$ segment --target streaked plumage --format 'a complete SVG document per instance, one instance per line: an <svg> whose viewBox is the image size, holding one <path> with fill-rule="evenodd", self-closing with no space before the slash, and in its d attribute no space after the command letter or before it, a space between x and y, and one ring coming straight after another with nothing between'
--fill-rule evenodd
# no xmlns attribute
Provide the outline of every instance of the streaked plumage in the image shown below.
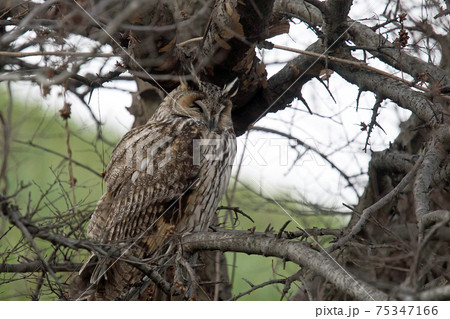
<svg viewBox="0 0 450 319"><path fill-rule="evenodd" d="M155 262L156 257L168 251L176 238L185 233L206 230L213 219L217 206L227 187L231 173L231 167L236 151L236 142L231 119L231 103L228 96L229 87L222 90L214 85L200 82L197 88L190 88L183 84L167 96L153 116L147 123L128 132L117 145L112 154L105 176L107 190L100 200L92 216L88 229L88 236L98 242L111 244L126 250L124 257L131 255L140 258L148 258L149 262ZM101 258L94 269L90 273L90 289L82 297L97 300L109 300L118 298L132 285L142 279L143 275L130 264L110 258Z"/></svg>

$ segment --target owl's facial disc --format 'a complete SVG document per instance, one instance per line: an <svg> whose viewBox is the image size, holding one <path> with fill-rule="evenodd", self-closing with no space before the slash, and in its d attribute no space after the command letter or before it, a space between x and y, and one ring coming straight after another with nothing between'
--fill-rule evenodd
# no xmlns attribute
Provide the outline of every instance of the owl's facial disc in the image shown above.
<svg viewBox="0 0 450 319"><path fill-rule="evenodd" d="M206 100L197 100L192 103L194 104L189 107L191 112L193 111L197 117L200 117L201 121L207 126L210 131L215 131L217 128L218 120L220 116L220 113L216 113L215 110L219 105L212 105L214 106L208 108L207 103L209 102Z"/></svg>
<svg viewBox="0 0 450 319"><path fill-rule="evenodd" d="M190 94L187 94L176 100L176 104L174 106L174 110L175 114L185 117L189 117L193 119L198 120L201 115L206 111L203 106L199 105L198 101L205 97L199 92L190 92Z"/></svg>
<svg viewBox="0 0 450 319"><path fill-rule="evenodd" d="M223 92L217 87L211 85L208 92L198 91L194 89L181 88L175 91L171 94L171 98L177 103L172 103L171 112L176 115L187 118L190 118L198 123L202 123L209 131L219 133L226 129L232 127L231 114L231 102L227 96L223 96Z"/></svg>
<svg viewBox="0 0 450 319"><path fill-rule="evenodd" d="M178 106L183 109L186 108L188 108L194 105L194 103L198 100L205 98L205 96L199 92L196 92L192 91L192 93L184 95L178 99L177 100L177 106Z"/></svg>

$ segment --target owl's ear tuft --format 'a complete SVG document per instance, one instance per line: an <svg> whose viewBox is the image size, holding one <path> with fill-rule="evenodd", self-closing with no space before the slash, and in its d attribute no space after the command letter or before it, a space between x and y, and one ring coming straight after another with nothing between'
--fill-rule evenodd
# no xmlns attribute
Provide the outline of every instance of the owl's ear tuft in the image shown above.
<svg viewBox="0 0 450 319"><path fill-rule="evenodd" d="M185 77L184 76L180 76L180 84L182 89L184 90L188 89L189 86L187 81Z"/></svg>
<svg viewBox="0 0 450 319"><path fill-rule="evenodd" d="M191 63L188 69L190 75L189 80L192 85L196 88L200 89L201 87L201 82L194 67L192 63Z"/></svg>
<svg viewBox="0 0 450 319"><path fill-rule="evenodd" d="M237 93L239 89L239 83L238 78L235 78L233 81L228 84L225 85L222 91L222 96L226 96L226 97L230 98L234 97Z"/></svg>
<svg viewBox="0 0 450 319"><path fill-rule="evenodd" d="M197 88L201 88L202 87L202 83L197 75L194 71L194 70L191 71L192 81Z"/></svg>

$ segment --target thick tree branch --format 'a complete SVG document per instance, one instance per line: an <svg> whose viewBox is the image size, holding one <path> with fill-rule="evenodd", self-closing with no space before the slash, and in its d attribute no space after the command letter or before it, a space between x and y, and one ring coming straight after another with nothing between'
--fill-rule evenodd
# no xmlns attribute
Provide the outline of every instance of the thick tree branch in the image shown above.
<svg viewBox="0 0 450 319"><path fill-rule="evenodd" d="M438 104L431 104L428 98L422 93L414 91L407 85L373 72L342 64L330 61L330 67L338 73L349 82L358 85L361 89L371 91L385 98L389 98L403 108L410 110L418 117L428 125L432 127L442 121L442 111Z"/></svg>
<svg viewBox="0 0 450 319"><path fill-rule="evenodd" d="M367 51L382 61L399 70L408 73L416 79L420 73L429 74L435 81L440 82L444 86L450 85L450 73L444 69L415 57L400 49L395 47L393 43L364 24L352 20L349 33L356 45L372 48Z"/></svg>
<svg viewBox="0 0 450 319"><path fill-rule="evenodd" d="M413 168L414 164L414 157L410 155L398 151L386 150L388 151L377 152L373 152L371 164L377 171L390 173L394 172L407 173Z"/></svg>
<svg viewBox="0 0 450 319"><path fill-rule="evenodd" d="M352 4L352 0L327 0L325 4L325 9L323 15L323 19L324 23L323 27L323 31L326 37L327 42L327 46L334 44L338 44L345 40L345 36L343 36L348 30L347 24L348 14L350 10Z"/></svg>
<svg viewBox="0 0 450 319"><path fill-rule="evenodd" d="M249 125L260 119L269 112L275 112L288 106L292 102L294 98L301 96L301 90L302 86L314 77L318 76L322 67L320 63L316 63L321 59L310 56L300 55L286 64L285 67L269 79L266 88L262 89L254 95L250 101L243 107L233 110L233 117L235 129L237 135L243 134L248 129ZM322 47L319 40L307 48L307 50L316 52Z"/></svg>
<svg viewBox="0 0 450 319"><path fill-rule="evenodd" d="M273 0L261 2L256 2L252 0L241 1L233 0L221 0L216 3L201 44L200 53L196 58L199 68L205 72L201 77L220 86L227 84L237 77L240 82L240 88L237 94L233 99L234 109L242 108L259 90L267 85L265 65L257 58L255 49L257 44L269 36L268 29L268 22L272 16ZM246 125L240 125L241 117L233 117L236 132L241 131L240 127Z"/></svg>
<svg viewBox="0 0 450 319"><path fill-rule="evenodd" d="M439 165L443 158L443 154L436 148L435 141L433 141L428 149L425 154L423 164L418 173L415 181L414 188L415 210L417 220L420 232L422 233L424 229L423 219L425 215L429 212L430 198L428 194L430 185L431 185L432 177L436 171Z"/></svg>
<svg viewBox="0 0 450 319"><path fill-rule="evenodd" d="M311 270L333 284L340 290L358 300L387 300L388 296L384 293L376 289L361 281L356 280L345 270L333 260L313 249L304 243L294 242L283 239L272 238L263 236L235 234L231 233L196 233L182 237L182 242L183 248L193 252L201 250L211 250L230 251L276 257L296 263Z"/></svg>
<svg viewBox="0 0 450 319"><path fill-rule="evenodd" d="M450 85L450 73L444 69L415 57L408 53L394 46L395 45L382 35L378 33L368 26L354 20L348 19L346 24L349 26L348 33L355 44L359 46L364 47L373 55L382 61L399 70L407 73L417 79L419 74L429 74L435 81L439 82L444 86ZM276 0L274 10L299 18L313 28L322 24L322 16L320 11L317 7L310 5L311 1ZM337 3L340 1L331 1Z"/></svg>
<svg viewBox="0 0 450 319"><path fill-rule="evenodd" d="M434 176L444 158L448 155L448 151L450 148L450 127L447 125L442 125L439 129L435 130L428 147L424 155L424 160L423 165L418 172L414 187L415 211L416 216L420 233L420 238L422 237L425 225L424 222L424 217L429 213L430 205L429 189L431 185Z"/></svg>
<svg viewBox="0 0 450 319"><path fill-rule="evenodd" d="M308 24L310 27L314 27L322 25L323 23L321 11L317 8L321 7L323 12L325 8L324 2L314 1L290 0L276 0L274 6L274 11L289 15L297 18Z"/></svg>

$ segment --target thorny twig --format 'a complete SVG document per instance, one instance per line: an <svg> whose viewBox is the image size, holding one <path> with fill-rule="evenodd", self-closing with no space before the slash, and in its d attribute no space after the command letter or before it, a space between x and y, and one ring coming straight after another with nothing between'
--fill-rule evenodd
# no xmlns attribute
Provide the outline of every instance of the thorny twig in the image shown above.
<svg viewBox="0 0 450 319"><path fill-rule="evenodd" d="M251 287L249 290L245 291L234 296L227 301L234 301L240 299L240 298L253 292L254 291L267 286L269 285L278 284L284 284L286 280L287 279L272 279L274 280L270 280L257 285L254 285L247 281L246 281Z"/></svg>
<svg viewBox="0 0 450 319"><path fill-rule="evenodd" d="M254 221L250 216L245 213L238 207L223 206L219 206L216 210L216 211L223 210L229 210L234 212L235 214L235 220L234 224L236 224L238 220L238 214L240 214L247 218L248 219L252 222L254 223Z"/></svg>
<svg viewBox="0 0 450 319"><path fill-rule="evenodd" d="M413 168L405 176L398 185L382 198L372 205L364 209L358 221L345 236L341 237L338 241L331 246L325 250L329 253L341 247L353 237L360 232L372 213L378 210L387 204L412 181L423 160L423 156L421 156L416 162Z"/></svg>
<svg viewBox="0 0 450 319"><path fill-rule="evenodd" d="M377 126L385 133L384 129L381 127L377 121L377 116L379 115L378 111L381 106L381 103L383 99L378 96L377 95L376 100L376 101L373 107L371 120L369 124L368 125L367 132L367 136L363 150L365 152L367 152L367 147L369 144L369 140L374 127Z"/></svg>

